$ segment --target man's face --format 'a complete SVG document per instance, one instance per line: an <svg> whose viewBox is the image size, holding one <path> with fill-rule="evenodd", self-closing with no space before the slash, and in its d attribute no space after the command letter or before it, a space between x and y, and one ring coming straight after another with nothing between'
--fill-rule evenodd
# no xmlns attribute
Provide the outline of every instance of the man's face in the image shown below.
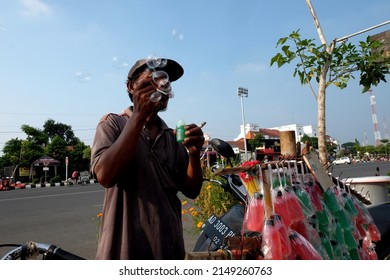
<svg viewBox="0 0 390 280"><path fill-rule="evenodd" d="M134 89L143 87L152 86L154 90L144 93L145 94L151 95L155 92L158 92L161 97L157 102L155 100L155 112L165 111L167 108L169 98L173 98L173 94L171 91L171 86L168 75L166 77L159 75L152 75L157 72L163 72L159 71L153 72L148 68L141 72L134 82L133 87Z"/></svg>

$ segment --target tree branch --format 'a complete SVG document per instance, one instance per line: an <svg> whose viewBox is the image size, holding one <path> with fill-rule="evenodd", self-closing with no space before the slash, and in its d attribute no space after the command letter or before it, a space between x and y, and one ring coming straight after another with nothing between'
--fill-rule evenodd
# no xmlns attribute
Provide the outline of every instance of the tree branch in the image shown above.
<svg viewBox="0 0 390 280"><path fill-rule="evenodd" d="M308 75L306 71L306 67L304 67L304 61L302 57L303 55L299 50L298 44L297 43L295 39L293 39L294 42L296 46L298 54L299 57L303 66L303 69L305 73L305 78L316 101L317 103L317 98L318 98L314 90L314 89L311 84L310 80L308 79Z"/></svg>
<svg viewBox="0 0 390 280"><path fill-rule="evenodd" d="M347 73L351 73L358 70L358 67L357 66L353 68L350 68L341 72L337 75L333 77L333 78L328 81L328 83L332 83Z"/></svg>
<svg viewBox="0 0 390 280"><path fill-rule="evenodd" d="M326 41L325 37L318 19L314 9L310 0L306 0L306 2L308 6L314 21L314 23L321 41L323 45L324 44L327 48L328 53L329 51L329 47Z"/></svg>

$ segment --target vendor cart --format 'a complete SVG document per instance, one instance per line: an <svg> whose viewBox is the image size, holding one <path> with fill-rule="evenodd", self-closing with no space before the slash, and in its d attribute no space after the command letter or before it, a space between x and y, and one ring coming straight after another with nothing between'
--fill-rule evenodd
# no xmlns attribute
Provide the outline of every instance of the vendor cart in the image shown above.
<svg viewBox="0 0 390 280"><path fill-rule="evenodd" d="M307 147L299 154L295 140L288 140L286 145L281 136L282 157L276 161L268 162L248 161L237 167L228 167L216 171L215 175L230 173L239 174L247 193L244 203L245 213L240 233L233 236L225 236L217 250L209 250L202 252L189 252L185 257L189 260L255 260L373 260L378 259L375 249L376 243L381 240L381 235L373 219L366 206L370 204L369 197L365 197L334 177L328 174L325 167L321 165L315 152Z"/></svg>

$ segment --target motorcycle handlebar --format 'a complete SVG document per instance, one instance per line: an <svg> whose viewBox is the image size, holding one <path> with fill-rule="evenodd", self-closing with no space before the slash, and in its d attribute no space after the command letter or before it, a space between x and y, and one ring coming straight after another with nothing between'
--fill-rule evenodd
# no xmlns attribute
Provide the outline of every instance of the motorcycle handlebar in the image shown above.
<svg viewBox="0 0 390 280"><path fill-rule="evenodd" d="M225 191L230 193L236 198L243 203L245 203L246 192L244 187L243 187L240 179L237 175L233 174L234 175L224 175L220 176L227 182L221 182L220 180L212 179L203 179L206 181L212 182L217 184L221 186Z"/></svg>
<svg viewBox="0 0 390 280"><path fill-rule="evenodd" d="M30 259L35 256L42 255L42 260L84 260L84 258L80 257L62 249L54 245L34 242L30 242L24 245L15 245L17 247L8 252L5 256L2 257L2 260Z"/></svg>
<svg viewBox="0 0 390 280"><path fill-rule="evenodd" d="M53 251L53 255L57 257L56 259L63 260L84 260L84 258L82 258L69 252L62 249L54 246L55 247Z"/></svg>

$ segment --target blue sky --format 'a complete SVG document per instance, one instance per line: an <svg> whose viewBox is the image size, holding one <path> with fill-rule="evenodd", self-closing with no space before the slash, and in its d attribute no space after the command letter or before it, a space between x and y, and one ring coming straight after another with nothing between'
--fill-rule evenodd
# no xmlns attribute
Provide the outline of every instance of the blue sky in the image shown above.
<svg viewBox="0 0 390 280"><path fill-rule="evenodd" d="M92 144L95 128L101 116L109 112L120 112L130 104L124 83L129 69L135 60L155 54L175 59L185 68L185 75L172 85L176 96L170 101L168 110L161 115L171 127L181 118L188 123L208 122L203 131L213 137L230 140L238 136L242 122L240 100L237 94L237 87L246 87L250 94L244 101L246 123L256 123L264 128L292 124L317 125L317 106L308 86L302 86L297 78L292 77L293 65L284 68L270 67L270 59L280 50L275 48L277 40L300 28L303 38L313 38L319 43L318 35L305 0L278 1L232 0L161 0L157 1L113 0L68 0L64 1L44 0L0 0L0 93L2 108L0 112L0 150L10 138L26 139L20 128L24 123L40 129L48 118L71 125L76 135L88 145ZM342 143L357 139L363 144L365 130L370 145L375 143L369 95L362 94L357 80L351 80L346 89L328 88L327 101L327 133ZM327 40L345 36L389 20L390 4L388 0L356 1L312 0ZM390 125L390 83L384 83L373 89L376 101L376 111L382 136L386 136L383 124ZM390 29L390 24L352 38L351 43L365 40L367 36Z"/></svg>

